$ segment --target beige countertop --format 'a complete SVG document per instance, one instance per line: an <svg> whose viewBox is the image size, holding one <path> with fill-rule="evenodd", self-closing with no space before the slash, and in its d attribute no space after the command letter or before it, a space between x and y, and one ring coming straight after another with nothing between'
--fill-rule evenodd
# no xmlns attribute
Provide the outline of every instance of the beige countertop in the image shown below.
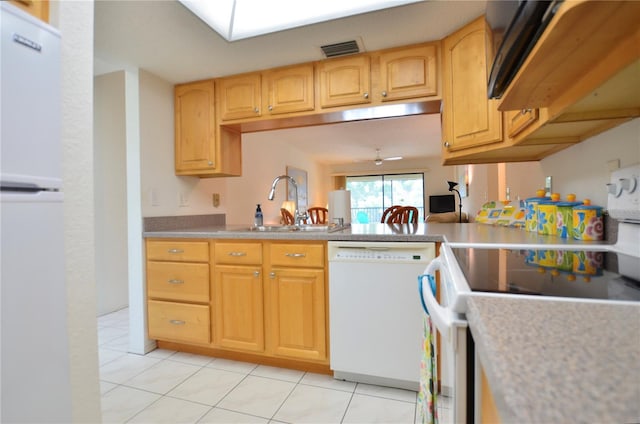
<svg viewBox="0 0 640 424"><path fill-rule="evenodd" d="M342 230L333 232L319 231L271 232L248 231L249 225L210 226L173 230L147 231L142 234L146 238L191 238L300 240L357 241L438 241L447 242L457 246L474 245L492 245L490 246L519 244L534 245L543 245L547 247L563 247L579 245L584 246L601 246L603 242L586 242L552 236L540 235L520 229L479 224L435 223L403 224L377 224L354 224Z"/></svg>
<svg viewBox="0 0 640 424"><path fill-rule="evenodd" d="M640 304L627 305L621 304L613 305L571 301L529 300L516 297L503 298L477 296L469 299L467 317L480 359L493 393L502 422L510 423L640 423Z"/></svg>

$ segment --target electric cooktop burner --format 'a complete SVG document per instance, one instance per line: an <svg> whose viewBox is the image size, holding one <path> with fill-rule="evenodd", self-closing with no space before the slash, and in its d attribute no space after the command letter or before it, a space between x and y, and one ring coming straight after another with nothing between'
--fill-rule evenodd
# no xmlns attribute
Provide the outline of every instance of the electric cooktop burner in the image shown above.
<svg viewBox="0 0 640 424"><path fill-rule="evenodd" d="M599 251L541 250L520 250L469 248L452 248L458 263L466 278L470 289L475 292L492 292L575 298L596 299L618 301L640 301L640 260L620 253Z"/></svg>

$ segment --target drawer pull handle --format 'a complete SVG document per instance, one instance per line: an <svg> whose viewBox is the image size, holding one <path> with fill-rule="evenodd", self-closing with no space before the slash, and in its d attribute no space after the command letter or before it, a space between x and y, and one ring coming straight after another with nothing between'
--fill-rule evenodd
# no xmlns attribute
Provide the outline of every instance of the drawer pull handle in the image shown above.
<svg viewBox="0 0 640 424"><path fill-rule="evenodd" d="M167 252L171 254L177 254L184 253L184 251L183 249L179 249L175 248L173 249L169 249Z"/></svg>
<svg viewBox="0 0 640 424"><path fill-rule="evenodd" d="M228 255L234 257L242 257L247 255L246 252L229 252Z"/></svg>
<svg viewBox="0 0 640 424"><path fill-rule="evenodd" d="M173 319L169 320L169 323L173 325L184 325L187 323L183 320L180 320Z"/></svg>
<svg viewBox="0 0 640 424"><path fill-rule="evenodd" d="M172 284L184 284L184 280L176 279L171 279L167 281L169 282L167 283Z"/></svg>
<svg viewBox="0 0 640 424"><path fill-rule="evenodd" d="M306 257L306 254L302 253L285 253L285 256L293 258L302 258Z"/></svg>

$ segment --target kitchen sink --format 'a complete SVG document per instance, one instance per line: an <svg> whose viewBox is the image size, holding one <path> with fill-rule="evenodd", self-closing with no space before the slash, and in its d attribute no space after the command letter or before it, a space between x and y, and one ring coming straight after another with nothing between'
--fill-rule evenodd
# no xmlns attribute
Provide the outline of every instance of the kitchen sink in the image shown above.
<svg viewBox="0 0 640 424"><path fill-rule="evenodd" d="M336 226L320 224L306 224L298 226L292 225L268 225L247 227L249 231L264 232L297 232L295 231L322 232L328 231Z"/></svg>

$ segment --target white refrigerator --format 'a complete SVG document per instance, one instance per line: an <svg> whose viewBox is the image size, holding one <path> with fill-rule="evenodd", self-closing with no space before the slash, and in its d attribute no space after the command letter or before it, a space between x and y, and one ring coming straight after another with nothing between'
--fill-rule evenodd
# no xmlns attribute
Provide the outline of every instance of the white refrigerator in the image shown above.
<svg viewBox="0 0 640 424"><path fill-rule="evenodd" d="M3 0L0 5L1 48L0 53L1 80L0 85L0 164L1 189L0 218L0 259L0 342L0 422L71 422L71 396L64 255L61 124L60 34L56 29L32 17Z"/></svg>

